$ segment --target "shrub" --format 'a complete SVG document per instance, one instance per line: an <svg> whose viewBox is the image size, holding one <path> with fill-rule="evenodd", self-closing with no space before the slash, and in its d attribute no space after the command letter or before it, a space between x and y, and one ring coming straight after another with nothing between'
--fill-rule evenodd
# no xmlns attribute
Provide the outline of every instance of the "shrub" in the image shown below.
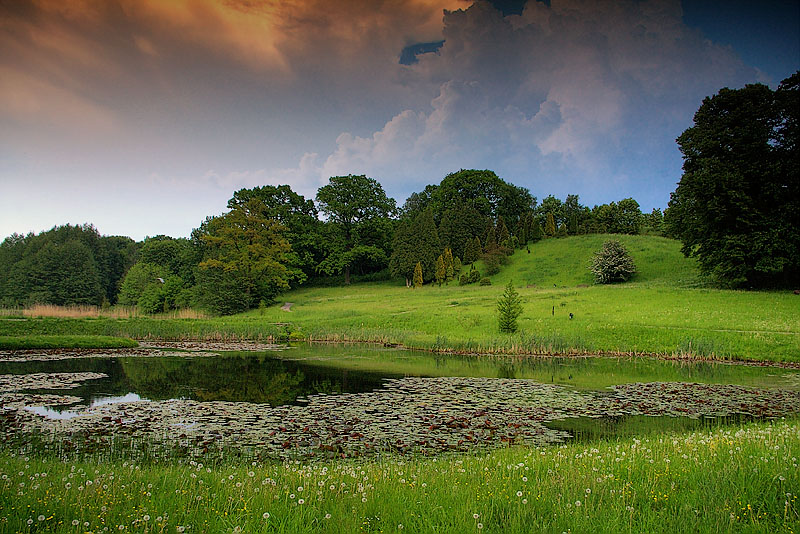
<svg viewBox="0 0 800 534"><path fill-rule="evenodd" d="M491 280L488 278L482 278L480 281L479 285L482 286L487 286L491 285Z"/></svg>
<svg viewBox="0 0 800 534"><path fill-rule="evenodd" d="M602 249L594 254L590 269L593 274L597 284L606 284L616 282L624 282L630 280L632 276L636 273L636 268L633 260L626 249L619 241L613 240L609 240L604 243Z"/></svg>
<svg viewBox="0 0 800 534"><path fill-rule="evenodd" d="M490 276L496 274L500 271L500 258L501 254L494 253L490 252L483 255L481 259L483 260L486 270L486 274Z"/></svg>
<svg viewBox="0 0 800 534"><path fill-rule="evenodd" d="M477 283L481 280L481 276L480 272L476 269L473 269L469 274L468 279L468 283Z"/></svg>

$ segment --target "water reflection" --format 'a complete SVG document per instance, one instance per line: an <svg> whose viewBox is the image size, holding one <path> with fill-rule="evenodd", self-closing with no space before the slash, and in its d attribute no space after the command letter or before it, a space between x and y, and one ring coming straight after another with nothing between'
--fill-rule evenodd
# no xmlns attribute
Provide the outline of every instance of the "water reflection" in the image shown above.
<svg viewBox="0 0 800 534"><path fill-rule="evenodd" d="M53 419L71 419L85 414L83 410L76 411L74 407L69 408L65 408L42 406L29 406L24 409L38 415ZM88 406L89 409L100 406L112 404L125 403L141 401L147 402L151 399L146 399L135 393L129 393L121 396L101 396L92 399Z"/></svg>

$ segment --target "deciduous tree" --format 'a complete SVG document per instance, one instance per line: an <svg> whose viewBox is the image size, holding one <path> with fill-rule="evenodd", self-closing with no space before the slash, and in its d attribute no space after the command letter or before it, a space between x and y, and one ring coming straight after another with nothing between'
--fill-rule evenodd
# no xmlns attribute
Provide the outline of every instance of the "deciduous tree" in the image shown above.
<svg viewBox="0 0 800 534"><path fill-rule="evenodd" d="M694 124L677 139L684 160L682 178L671 198L665 218L669 233L682 241L684 255L697 257L702 270L733 286L763 286L779 284L795 284L800 277L800 176L798 172L798 121L800 114L800 73L795 73L774 91L762 84L748 85L741 89L721 89L715 96L706 98L694 116Z"/></svg>
<svg viewBox="0 0 800 534"><path fill-rule="evenodd" d="M345 273L345 284L349 284L351 268L358 262L365 260L376 262L382 259L384 268L389 262L389 253L391 224L388 220L396 210L395 201L386 195L381 185L375 180L362 175L349 175L330 178L329 184L320 188L316 194L320 209L327 217L333 231L328 243L327 256L317 268L328 274Z"/></svg>

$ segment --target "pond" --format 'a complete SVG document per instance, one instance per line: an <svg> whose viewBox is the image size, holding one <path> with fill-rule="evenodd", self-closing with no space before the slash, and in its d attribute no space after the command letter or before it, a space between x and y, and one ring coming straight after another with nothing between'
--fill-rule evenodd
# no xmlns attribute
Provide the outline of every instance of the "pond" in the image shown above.
<svg viewBox="0 0 800 534"><path fill-rule="evenodd" d="M637 433L652 429L689 429L714 422L779 416L800 411L800 370L703 362L679 362L640 358L547 358L444 355L377 346L305 344L288 347L259 347L245 351L219 350L236 346L197 345L194 351L176 351L176 344L163 347L132 350L0 354L0 428L10 442L37 435L65 447L125 440L180 448L190 454L211 454L233 449L271 458L357 456L380 451L433 453L522 443L545 444L567 440Z"/></svg>

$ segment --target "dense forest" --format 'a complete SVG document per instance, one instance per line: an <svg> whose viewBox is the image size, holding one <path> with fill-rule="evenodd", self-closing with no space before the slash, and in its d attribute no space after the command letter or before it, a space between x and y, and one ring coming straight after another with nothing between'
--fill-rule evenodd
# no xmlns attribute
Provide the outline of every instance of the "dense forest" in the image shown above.
<svg viewBox="0 0 800 534"><path fill-rule="evenodd" d="M155 236L138 243L127 237L103 236L92 225L56 227L40 234L12 235L0 243L0 306L15 307L41 303L136 306L149 314L186 307L201 307L220 314L229 314L272 303L280 292L306 284L349 284L352 279L396 279L411 287L457 279L460 284L474 283L497 272L512 252L542 239L590 233L658 234L681 239L685 255L698 257L700 269L728 287L772 287L796 284L800 276L800 187L798 141L800 74L796 73L774 91L759 83L735 90L725 89L703 101L692 125L677 140L684 159L684 173L666 211L643 214L636 200L628 198L590 208L581 204L578 195L568 195L563 201L551 195L539 201L528 189L510 184L489 170L460 170L410 196L400 208L376 180L362 175L336 176L318 190L315 199L306 199L286 185L268 185L235 191L222 215L206 217L188 239ZM475 261L482 260L483 274L475 270Z"/></svg>

